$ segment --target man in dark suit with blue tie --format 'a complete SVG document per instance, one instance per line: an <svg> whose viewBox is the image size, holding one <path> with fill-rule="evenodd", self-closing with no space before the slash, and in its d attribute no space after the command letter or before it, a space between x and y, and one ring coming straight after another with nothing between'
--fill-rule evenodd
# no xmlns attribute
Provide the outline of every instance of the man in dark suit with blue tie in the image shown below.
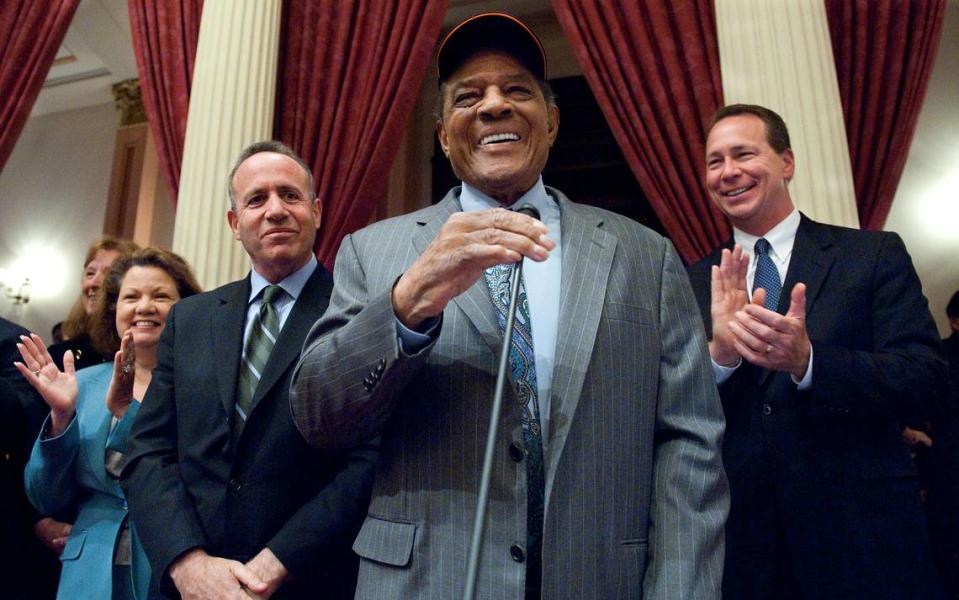
<svg viewBox="0 0 959 600"><path fill-rule="evenodd" d="M689 270L711 340L709 346L727 420L723 453L730 484L731 508L726 533L726 558L723 583L724 597L732 599L805 598L861 598L910 599L940 597L918 494L916 471L900 437L901 425L922 418L922 403L938 391L944 371L935 328L915 270L900 238L894 233L861 231L815 223L795 209L787 186L796 168L785 124L777 114L761 106L733 105L721 109L713 119L706 143L706 186L714 202L732 221L734 238Z"/></svg>
<svg viewBox="0 0 959 600"><path fill-rule="evenodd" d="M248 278L178 302L170 311L158 350L158 363L128 442L127 464L121 482L129 500L132 519L162 589L189 598L237 598L274 596L278 598L352 598L357 560L349 549L368 504L376 447L367 443L348 452L327 452L310 448L296 432L289 409L290 378L308 328L325 311L332 287L331 275L314 259L313 247L321 209L308 167L291 149L277 142L261 142L244 149L231 173L229 222L235 237L249 254L253 268Z"/></svg>

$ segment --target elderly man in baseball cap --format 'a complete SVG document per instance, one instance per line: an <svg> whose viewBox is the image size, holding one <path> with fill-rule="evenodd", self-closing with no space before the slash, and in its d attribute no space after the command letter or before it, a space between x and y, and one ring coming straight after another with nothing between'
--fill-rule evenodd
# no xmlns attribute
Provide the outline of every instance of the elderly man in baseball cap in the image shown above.
<svg viewBox="0 0 959 600"><path fill-rule="evenodd" d="M559 130L559 109L546 81L546 58L540 41L524 23L506 14L490 13L470 17L446 35L438 54L441 105L435 131L460 182L435 206L370 226L344 239L337 258L331 306L308 336L291 395L294 420L309 443L324 448L351 448L380 435L383 444L368 515L353 548L361 559L357 598L453 598L463 594L470 542L510 285L510 264L524 261L505 400L498 428L487 519L476 589L479 598L715 598L719 594L728 494L719 451L724 422L710 366L702 324L680 260L669 241L625 217L570 201L561 191L545 186L541 174ZM535 207L539 220L511 209Z"/></svg>

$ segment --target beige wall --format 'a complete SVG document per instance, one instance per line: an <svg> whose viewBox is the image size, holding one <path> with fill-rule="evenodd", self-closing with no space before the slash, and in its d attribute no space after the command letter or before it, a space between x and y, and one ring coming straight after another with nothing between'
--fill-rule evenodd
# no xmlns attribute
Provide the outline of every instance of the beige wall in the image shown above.
<svg viewBox="0 0 959 600"><path fill-rule="evenodd" d="M954 0L948 3L939 51L908 159L885 229L898 232L903 238L916 266L932 311L942 335L946 336L949 329L944 308L952 294L959 289L959 83L959 2Z"/></svg>
<svg viewBox="0 0 959 600"><path fill-rule="evenodd" d="M120 116L111 103L75 110L43 115L29 119L8 161L0 174L0 269L25 259L33 282L30 302L20 311L15 311L4 294L0 293L0 315L16 320L48 340L52 325L64 318L79 292L79 283L84 255L89 244L102 231L115 137Z"/></svg>

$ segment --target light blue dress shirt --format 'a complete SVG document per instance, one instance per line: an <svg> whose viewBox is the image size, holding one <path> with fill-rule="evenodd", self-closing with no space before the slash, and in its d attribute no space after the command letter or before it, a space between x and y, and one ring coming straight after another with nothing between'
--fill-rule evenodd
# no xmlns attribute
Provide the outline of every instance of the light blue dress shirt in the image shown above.
<svg viewBox="0 0 959 600"><path fill-rule="evenodd" d="M523 275L530 313L535 360L539 409L544 445L549 438L550 393L558 329L562 259L561 216L558 203L548 195L541 177L532 188L511 205L504 208L514 209L529 205L533 206L540 212L540 220L548 229L548 235L556 244L546 261L539 262L524 258ZM502 206L499 202L463 182L459 200L463 212L481 211ZM425 345L435 333L437 322L424 333L413 332L397 320L397 330L405 350L409 351Z"/></svg>
<svg viewBox="0 0 959 600"><path fill-rule="evenodd" d="M280 332L298 297L318 265L316 258L312 255L308 262L302 267L282 280L277 284L286 292L274 300L274 306L278 314L278 324ZM251 287L243 339L245 348L252 326L253 316L258 312L263 299L263 290L271 284L253 268L251 272Z"/></svg>

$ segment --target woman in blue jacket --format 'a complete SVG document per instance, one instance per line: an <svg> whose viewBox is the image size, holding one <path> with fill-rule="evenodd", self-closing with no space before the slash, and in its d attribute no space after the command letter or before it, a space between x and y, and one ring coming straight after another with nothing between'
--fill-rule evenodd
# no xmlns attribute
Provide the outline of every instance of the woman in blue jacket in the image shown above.
<svg viewBox="0 0 959 600"><path fill-rule="evenodd" d="M89 598L142 599L151 597L150 568L135 531L127 517L127 504L118 482L127 437L156 364L156 347L170 307L179 299L201 291L187 264L178 255L155 248L145 248L117 259L105 279L98 298L92 326L94 342L104 354L115 353L113 362L75 371L73 353L64 354L64 371L58 369L38 335L23 336L18 348L24 361L15 365L52 409L35 444L25 472L26 495L42 514L54 515L76 511L76 519L61 556L63 566L57 598Z"/></svg>

